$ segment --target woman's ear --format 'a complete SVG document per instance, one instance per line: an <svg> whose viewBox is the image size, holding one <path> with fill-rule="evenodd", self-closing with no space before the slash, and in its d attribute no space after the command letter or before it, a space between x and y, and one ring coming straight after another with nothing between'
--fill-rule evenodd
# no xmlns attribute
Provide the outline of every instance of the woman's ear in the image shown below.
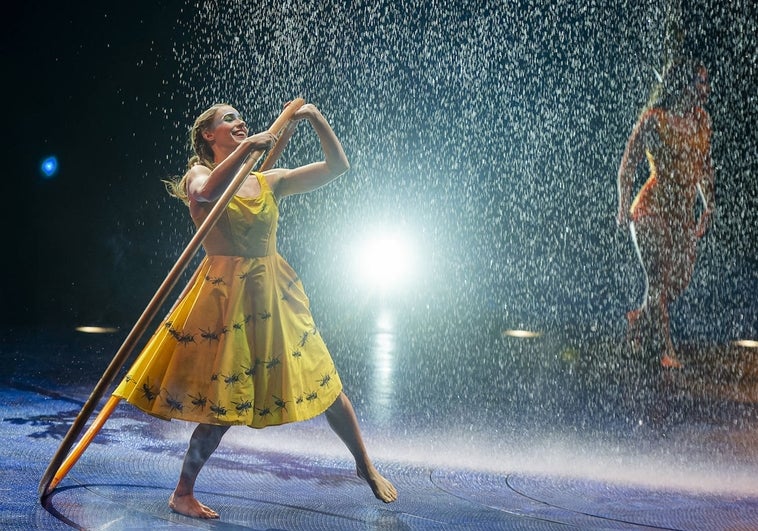
<svg viewBox="0 0 758 531"><path fill-rule="evenodd" d="M203 129L201 133L204 140L208 141L209 142L213 140L214 136L212 132L207 129Z"/></svg>

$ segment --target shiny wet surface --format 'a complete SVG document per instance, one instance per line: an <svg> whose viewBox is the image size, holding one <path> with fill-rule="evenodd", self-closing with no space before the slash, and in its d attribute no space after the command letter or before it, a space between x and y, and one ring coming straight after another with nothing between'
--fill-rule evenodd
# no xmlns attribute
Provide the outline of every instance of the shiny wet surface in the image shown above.
<svg viewBox="0 0 758 531"><path fill-rule="evenodd" d="M177 477L192 425L155 420L122 403L83 456L43 506L37 499L37 483L59 443L120 344L124 333L100 336L57 330L12 329L3 334L1 387L3 451L1 455L0 526L5 529L143 529L147 528L268 529L755 529L758 525L758 440L756 351L727 344L682 345L683 371L664 371L638 365L618 338L582 340L554 335L527 341L501 336L498 330L477 329L477 343L443 331L433 340L413 318L394 323L367 317L370 326L330 325L324 328L376 465L399 488L399 501L388 506L377 501L355 473L350 456L323 419L265 430L231 429L197 481L197 497L220 512L221 520L204 522L173 514L165 504Z"/></svg>

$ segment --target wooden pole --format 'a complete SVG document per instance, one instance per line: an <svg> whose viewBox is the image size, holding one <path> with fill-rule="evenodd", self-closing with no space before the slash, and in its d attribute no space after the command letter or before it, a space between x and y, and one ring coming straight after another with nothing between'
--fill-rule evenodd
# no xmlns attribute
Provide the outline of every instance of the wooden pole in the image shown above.
<svg viewBox="0 0 758 531"><path fill-rule="evenodd" d="M43 475L38 488L38 494L42 500L49 495L84 451L91 440L119 402L118 397L112 397L88 433L89 437L85 444L79 444L75 453L67 460L70 451L96 406L107 390L172 290L189 263L201 246L204 240L264 152L256 151L249 156L196 232L135 324L90 395L65 436ZM269 133L276 135L283 134L279 137L286 142L291 134L287 135L286 126L294 114L305 102L301 97L288 104L269 129ZM66 470L61 467L66 460Z"/></svg>

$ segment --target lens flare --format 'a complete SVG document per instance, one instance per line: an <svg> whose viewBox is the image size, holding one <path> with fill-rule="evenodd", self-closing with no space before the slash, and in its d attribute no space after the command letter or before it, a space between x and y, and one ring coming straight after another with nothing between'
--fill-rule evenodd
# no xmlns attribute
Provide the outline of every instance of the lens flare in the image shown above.
<svg viewBox="0 0 758 531"><path fill-rule="evenodd" d="M416 260L414 249L407 236L399 233L381 232L367 236L355 248L354 263L357 278L366 286L383 291L398 289L408 285L414 273Z"/></svg>

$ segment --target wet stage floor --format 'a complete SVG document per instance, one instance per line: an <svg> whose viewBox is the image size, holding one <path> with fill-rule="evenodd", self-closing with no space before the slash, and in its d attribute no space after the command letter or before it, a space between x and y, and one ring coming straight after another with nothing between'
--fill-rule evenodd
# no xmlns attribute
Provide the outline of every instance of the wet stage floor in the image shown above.
<svg viewBox="0 0 758 531"><path fill-rule="evenodd" d="M2 451L0 455L0 529L245 529L262 530L601 529L758 530L758 422L756 400L755 350L715 346L694 348L682 355L689 362L685 371L635 381L615 377L620 365L598 368L616 355L605 346L568 347L547 342L503 346L501 337L490 344L509 351L468 364L452 380L448 377L461 362L438 357L433 365L416 358L384 366L374 353L391 354L390 344L376 335L377 346L362 359L349 358L339 349L332 349L376 466L398 487L399 501L385 506L355 475L350 456L322 418L294 425L258 430L232 428L198 479L197 496L222 514L218 521L199 521L171 513L166 504L180 467L192 425L155 420L122 403L84 455L43 506L37 501L37 483L61 440L122 339L55 331L11 330L3 336L0 387ZM655 392L640 392L640 385L654 386ZM408 369L421 366L426 379ZM525 355L532 361L516 363Z"/></svg>

